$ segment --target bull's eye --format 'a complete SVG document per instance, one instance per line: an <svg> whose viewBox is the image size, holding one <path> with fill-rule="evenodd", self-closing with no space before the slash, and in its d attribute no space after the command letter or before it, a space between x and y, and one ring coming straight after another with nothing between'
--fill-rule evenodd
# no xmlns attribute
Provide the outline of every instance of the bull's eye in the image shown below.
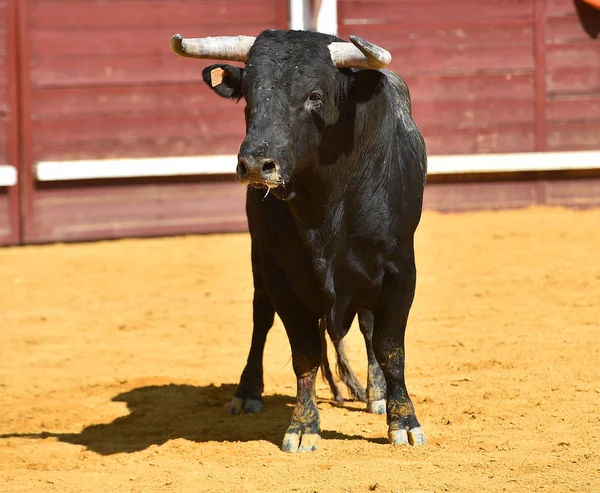
<svg viewBox="0 0 600 493"><path fill-rule="evenodd" d="M322 100L322 96L320 93L316 92L312 92L309 97L309 100L312 101L320 101Z"/></svg>

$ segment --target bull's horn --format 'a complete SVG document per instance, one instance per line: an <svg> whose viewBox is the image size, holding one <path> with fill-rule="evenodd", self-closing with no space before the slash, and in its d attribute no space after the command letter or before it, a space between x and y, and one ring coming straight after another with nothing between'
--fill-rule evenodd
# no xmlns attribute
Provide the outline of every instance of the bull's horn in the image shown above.
<svg viewBox="0 0 600 493"><path fill-rule="evenodd" d="M247 61L249 51L256 38L249 36L227 36L196 38L185 38L180 34L176 34L170 38L170 48L176 54L184 57L195 58L225 60L243 62Z"/></svg>
<svg viewBox="0 0 600 493"><path fill-rule="evenodd" d="M353 44L342 42L334 42L329 44L329 48L333 63L339 68L365 68L380 69L386 67L391 61L391 54L386 50L360 37L351 35L349 38Z"/></svg>

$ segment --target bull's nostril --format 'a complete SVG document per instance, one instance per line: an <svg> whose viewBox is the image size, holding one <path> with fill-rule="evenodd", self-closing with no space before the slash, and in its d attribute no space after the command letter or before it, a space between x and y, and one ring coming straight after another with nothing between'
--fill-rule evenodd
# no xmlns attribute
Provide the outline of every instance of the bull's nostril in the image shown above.
<svg viewBox="0 0 600 493"><path fill-rule="evenodd" d="M273 172L277 170L277 164L275 161L269 160L264 162L262 168L263 172L268 174Z"/></svg>
<svg viewBox="0 0 600 493"><path fill-rule="evenodd" d="M237 173L239 177L244 178L248 175L246 174L248 174L246 165L240 160L238 163L237 168Z"/></svg>

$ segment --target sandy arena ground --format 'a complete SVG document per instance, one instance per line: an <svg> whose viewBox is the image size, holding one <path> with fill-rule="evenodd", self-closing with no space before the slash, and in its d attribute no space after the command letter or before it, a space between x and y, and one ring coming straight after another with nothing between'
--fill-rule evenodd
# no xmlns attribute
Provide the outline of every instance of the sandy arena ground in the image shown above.
<svg viewBox="0 0 600 493"><path fill-rule="evenodd" d="M318 381L323 440L318 453L289 455L278 450L291 414L295 385L288 342L279 322L270 333L265 358L265 410L261 415L229 417L227 406L245 362L251 331L251 280L249 262L249 238L245 234L122 241L0 249L0 492L124 492L338 492L495 491L600 492L600 211L541 209L449 215L426 213L417 238L419 284L407 334L407 382L429 442L425 448L387 446L385 418L364 413L362 403L334 406L325 383ZM354 327L347 339L355 370L364 381L366 364L360 332Z"/></svg>

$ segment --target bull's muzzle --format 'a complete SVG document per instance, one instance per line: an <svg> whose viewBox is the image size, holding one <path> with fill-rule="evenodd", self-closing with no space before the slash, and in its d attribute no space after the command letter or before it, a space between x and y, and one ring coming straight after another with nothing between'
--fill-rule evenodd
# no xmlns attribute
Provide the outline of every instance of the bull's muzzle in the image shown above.
<svg viewBox="0 0 600 493"><path fill-rule="evenodd" d="M275 188L283 184L283 181L280 172L280 166L278 160L267 158L260 156L238 155L237 178L242 184L268 188Z"/></svg>

